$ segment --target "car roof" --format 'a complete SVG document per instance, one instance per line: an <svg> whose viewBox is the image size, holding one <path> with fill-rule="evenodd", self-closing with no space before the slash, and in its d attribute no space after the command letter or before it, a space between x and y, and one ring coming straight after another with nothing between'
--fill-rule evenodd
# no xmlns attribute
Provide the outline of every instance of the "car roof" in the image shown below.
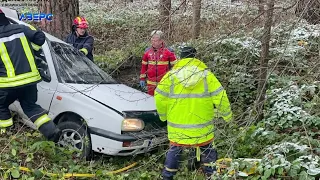
<svg viewBox="0 0 320 180"><path fill-rule="evenodd" d="M6 16L7 17L16 22L19 24L28 25L28 23L24 22L19 20L18 13L16 10L0 6L0 8L4 13ZM67 44L67 43L56 37L44 31L43 31L48 39L51 41L55 41L61 43Z"/></svg>
<svg viewBox="0 0 320 180"><path fill-rule="evenodd" d="M16 10L5 7L0 6L0 8L6 16L12 18L19 19L18 12Z"/></svg>

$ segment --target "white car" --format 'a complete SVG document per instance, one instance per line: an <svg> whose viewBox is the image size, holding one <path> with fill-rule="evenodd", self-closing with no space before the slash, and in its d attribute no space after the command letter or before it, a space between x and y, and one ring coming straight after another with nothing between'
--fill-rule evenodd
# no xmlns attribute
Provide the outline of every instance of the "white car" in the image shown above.
<svg viewBox="0 0 320 180"><path fill-rule="evenodd" d="M63 132L60 142L64 145L68 144L82 151L84 156L89 157L93 151L110 155L118 155L123 156L134 155L147 152L153 149L159 145L168 141L166 134L166 124L160 121L155 107L154 98L145 93L132 88L117 82L109 75L92 62L75 48L59 39L45 32L47 38L45 43L42 47L43 52L42 57L36 58L44 60L39 68L44 80L38 84L38 99L37 103L45 109L49 111L49 115ZM35 127L23 112L17 100L8 108L17 113L22 117L23 121L33 128ZM15 13L4 11L12 23L26 24L25 22L19 21Z"/></svg>

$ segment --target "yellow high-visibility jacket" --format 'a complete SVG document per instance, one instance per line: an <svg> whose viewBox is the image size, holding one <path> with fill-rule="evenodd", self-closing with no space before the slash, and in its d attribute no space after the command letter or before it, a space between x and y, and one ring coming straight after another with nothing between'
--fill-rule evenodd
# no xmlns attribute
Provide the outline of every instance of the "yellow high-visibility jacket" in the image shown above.
<svg viewBox="0 0 320 180"><path fill-rule="evenodd" d="M214 128L213 121L219 117L221 117L227 122L231 120L232 116L229 100L223 87L213 73L208 70L206 65L198 59L192 58L186 58L178 61L174 66L162 79L156 88L154 97L158 114L162 121L167 121L168 137L171 142L184 145L195 145L210 141L214 136Z"/></svg>
<svg viewBox="0 0 320 180"><path fill-rule="evenodd" d="M34 54L35 50L39 50L45 41L45 34L40 30L33 28L35 27L16 24L10 24L1 26L0 27L0 88L11 88L34 84L39 82L42 80L35 61Z"/></svg>

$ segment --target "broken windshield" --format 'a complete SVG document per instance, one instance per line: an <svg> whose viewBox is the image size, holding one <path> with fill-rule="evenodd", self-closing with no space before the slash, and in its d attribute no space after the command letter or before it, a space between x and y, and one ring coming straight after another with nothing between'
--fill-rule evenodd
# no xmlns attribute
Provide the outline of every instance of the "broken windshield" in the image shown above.
<svg viewBox="0 0 320 180"><path fill-rule="evenodd" d="M52 49L52 54L54 61L58 77L60 82L66 83L89 84L110 84L117 83L112 77L102 70L95 64L77 49L67 44L61 43L54 41L49 41Z"/></svg>

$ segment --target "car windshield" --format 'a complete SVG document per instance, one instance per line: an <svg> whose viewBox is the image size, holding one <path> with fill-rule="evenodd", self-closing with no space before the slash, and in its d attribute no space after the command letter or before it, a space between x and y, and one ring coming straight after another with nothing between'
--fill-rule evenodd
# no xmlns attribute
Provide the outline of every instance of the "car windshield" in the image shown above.
<svg viewBox="0 0 320 180"><path fill-rule="evenodd" d="M69 45L62 43L54 41L49 41L51 46L51 50L53 58L54 58L55 66L59 80L63 83L91 84L112 84L117 83L112 77L102 70L95 64L77 49Z"/></svg>

